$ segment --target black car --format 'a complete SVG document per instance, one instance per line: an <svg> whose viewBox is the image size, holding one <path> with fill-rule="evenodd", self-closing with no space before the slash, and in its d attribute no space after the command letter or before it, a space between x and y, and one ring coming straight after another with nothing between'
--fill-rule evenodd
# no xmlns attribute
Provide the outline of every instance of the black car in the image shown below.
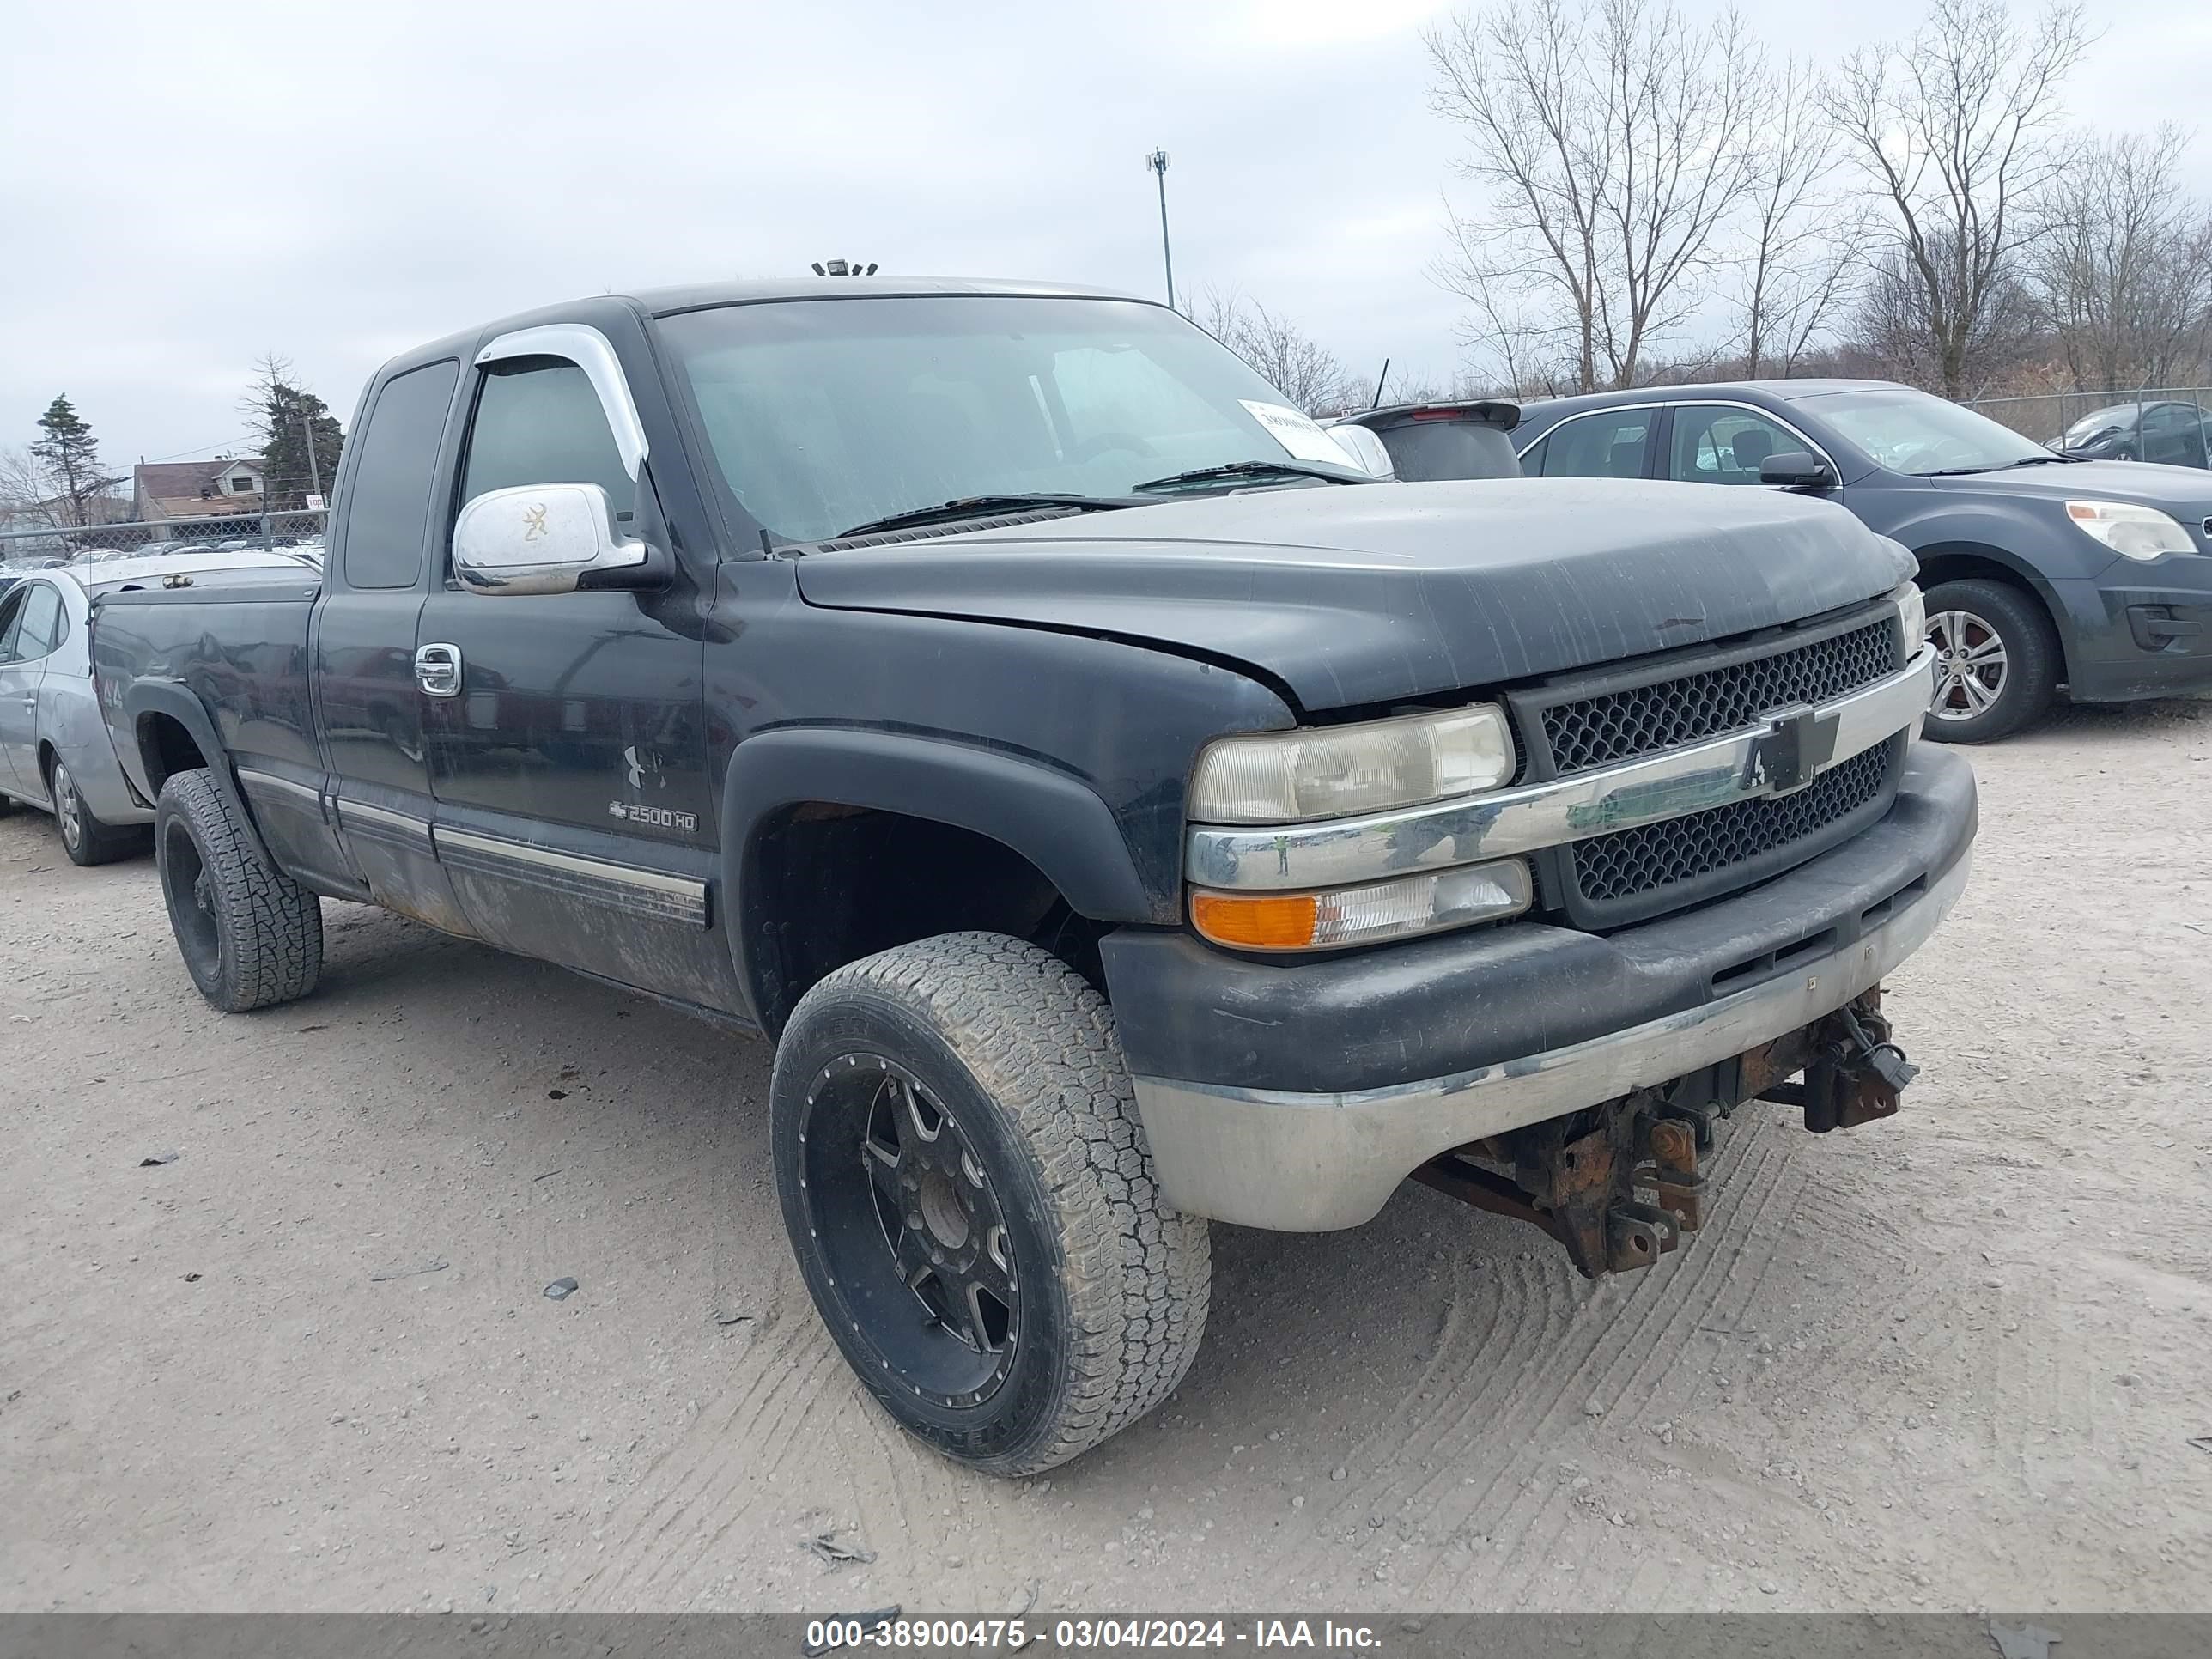
<svg viewBox="0 0 2212 1659"><path fill-rule="evenodd" d="M2199 470L2082 459L2055 453L1975 412L1906 386L1880 381L1802 380L1642 388L1529 404L1513 440L1530 476L1659 478L1726 486L1782 486L1832 499L1914 554L1940 665L1928 734L1953 742L1988 742L2017 732L2043 714L2062 686L2074 702L2120 702L2197 692L2212 686L2212 644L2203 631L2212 608L2212 478Z"/></svg>
<svg viewBox="0 0 2212 1659"><path fill-rule="evenodd" d="M2069 455L2086 459L2142 461L2203 468L2212 465L2212 416L2195 403L2166 400L2128 402L2095 410L2071 423L2049 447Z"/></svg>

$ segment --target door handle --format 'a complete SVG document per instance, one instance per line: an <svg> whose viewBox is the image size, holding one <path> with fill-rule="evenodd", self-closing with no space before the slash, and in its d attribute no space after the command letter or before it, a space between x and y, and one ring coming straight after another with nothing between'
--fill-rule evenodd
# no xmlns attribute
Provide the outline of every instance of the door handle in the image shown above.
<svg viewBox="0 0 2212 1659"><path fill-rule="evenodd" d="M415 655L415 672L419 690L426 696L441 698L457 697L462 688L462 657L459 647L449 644L434 643L420 646Z"/></svg>

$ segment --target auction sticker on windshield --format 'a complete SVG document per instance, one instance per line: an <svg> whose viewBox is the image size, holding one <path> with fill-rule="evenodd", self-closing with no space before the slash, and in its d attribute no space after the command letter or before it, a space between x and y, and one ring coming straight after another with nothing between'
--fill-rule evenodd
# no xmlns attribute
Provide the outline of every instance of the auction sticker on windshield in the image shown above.
<svg viewBox="0 0 2212 1659"><path fill-rule="evenodd" d="M1283 404L1240 398L1241 405L1296 459L1358 468L1359 464L1317 423L1299 410Z"/></svg>

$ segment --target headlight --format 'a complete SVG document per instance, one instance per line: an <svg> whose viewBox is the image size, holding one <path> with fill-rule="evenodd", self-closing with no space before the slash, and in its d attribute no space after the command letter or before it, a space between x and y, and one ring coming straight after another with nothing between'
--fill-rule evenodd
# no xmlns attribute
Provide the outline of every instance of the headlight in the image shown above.
<svg viewBox="0 0 2212 1659"><path fill-rule="evenodd" d="M1265 823L1312 820L1382 811L1494 787L1510 780L1516 765L1515 747L1502 710L1487 704L1460 709L1328 727L1237 736L1218 740L1204 750L1195 769L1188 816L1196 822L1217 823Z"/></svg>
<svg viewBox="0 0 2212 1659"><path fill-rule="evenodd" d="M1232 948L1253 951L1301 951L1363 945L1435 932L1516 915L1529 908L1534 892L1528 866L1520 859L1506 859L1382 882L1316 892L1253 894L1196 890L1191 896L1193 926L1203 938Z"/></svg>
<svg viewBox="0 0 2212 1659"><path fill-rule="evenodd" d="M1908 659L1917 651L1926 638L1927 631L1924 597L1916 583L1907 582L1893 592L1901 617L1906 656Z"/></svg>
<svg viewBox="0 0 2212 1659"><path fill-rule="evenodd" d="M2125 558L2148 562L2164 554L2193 552L2196 547L2187 531L2173 517L2153 508L2126 503L2097 501L2068 501L2066 513L2077 527Z"/></svg>

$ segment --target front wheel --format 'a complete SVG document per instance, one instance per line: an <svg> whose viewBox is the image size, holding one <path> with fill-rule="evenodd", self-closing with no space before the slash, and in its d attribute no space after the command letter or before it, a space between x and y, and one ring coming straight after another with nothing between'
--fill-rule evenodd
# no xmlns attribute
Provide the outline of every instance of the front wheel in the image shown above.
<svg viewBox="0 0 2212 1659"><path fill-rule="evenodd" d="M264 864L252 844L251 834L204 769L173 774L161 788L155 824L156 863L174 936L188 970L204 999L222 1012L238 1012L294 1000L312 990L320 974L323 939L316 896Z"/></svg>
<svg viewBox="0 0 2212 1659"><path fill-rule="evenodd" d="M1936 653L1935 694L1923 732L1936 740L1963 744L1987 743L2012 735L2041 716L2052 702L2059 674L2060 653L2053 629L2037 601L2010 586L1989 580L1968 579L1940 584L1926 592L1927 639Z"/></svg>
<svg viewBox="0 0 2212 1659"><path fill-rule="evenodd" d="M1160 1403L1187 1373L1201 1340L1211 1288L1206 1223L1171 1212L1160 1199L1108 1004L1066 964L1040 948L1003 935L962 933L902 945L837 969L801 999L778 1047L772 1083L771 1134L779 1199L800 1268L820 1315L857 1376L902 1426L950 1458L992 1474L1017 1476L1051 1468L1104 1441Z"/></svg>

